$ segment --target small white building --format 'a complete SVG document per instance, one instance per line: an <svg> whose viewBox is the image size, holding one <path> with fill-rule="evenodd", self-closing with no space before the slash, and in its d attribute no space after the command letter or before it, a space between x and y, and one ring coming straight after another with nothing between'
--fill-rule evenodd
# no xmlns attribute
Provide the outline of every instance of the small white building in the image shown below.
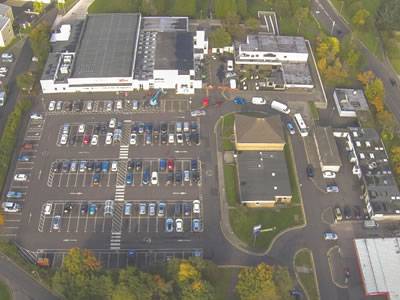
<svg viewBox="0 0 400 300"><path fill-rule="evenodd" d="M64 24L60 26L60 28L51 34L50 42L53 43L63 41L68 41L70 37L71 33L71 25L69 24Z"/></svg>
<svg viewBox="0 0 400 300"><path fill-rule="evenodd" d="M308 52L304 37L286 36L280 36L259 34L257 35L248 35L246 42L247 43L239 44L235 55L235 60L236 64L253 64L258 65L263 64L268 65L275 64L280 65L285 62L296 63L306 63L308 59Z"/></svg>
<svg viewBox="0 0 400 300"><path fill-rule="evenodd" d="M399 274L400 264L400 238L369 238L367 239L355 239L354 242L364 289L366 296L375 296L379 295L384 296L388 299L393 300L400 300L400 278Z"/></svg>
<svg viewBox="0 0 400 300"><path fill-rule="evenodd" d="M357 111L369 111L369 107L366 99L362 90L360 89L352 89L336 88L334 91L333 96L338 113L340 117L357 117Z"/></svg>
<svg viewBox="0 0 400 300"><path fill-rule="evenodd" d="M13 22L14 18L13 16L12 9L10 6L3 4L0 3L0 47L4 47L10 44L11 42L14 38L15 37L13 29Z"/></svg>

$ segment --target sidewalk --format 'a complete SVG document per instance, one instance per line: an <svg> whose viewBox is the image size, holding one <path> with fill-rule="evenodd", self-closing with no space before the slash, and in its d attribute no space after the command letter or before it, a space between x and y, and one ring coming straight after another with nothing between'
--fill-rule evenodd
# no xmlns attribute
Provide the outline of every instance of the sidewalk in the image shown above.
<svg viewBox="0 0 400 300"><path fill-rule="evenodd" d="M82 20L86 17L89 6L95 1L93 0L79 0L64 16L60 15L57 15L57 17L52 26L52 30L53 29L57 28L60 24L65 24L73 21L78 19L82 19Z"/></svg>

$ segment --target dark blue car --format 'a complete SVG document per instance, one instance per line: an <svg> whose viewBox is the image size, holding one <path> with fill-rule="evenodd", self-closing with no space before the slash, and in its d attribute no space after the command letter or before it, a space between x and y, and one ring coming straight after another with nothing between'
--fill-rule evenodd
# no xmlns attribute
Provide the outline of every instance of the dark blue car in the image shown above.
<svg viewBox="0 0 400 300"><path fill-rule="evenodd" d="M239 97L235 97L233 101L235 105L236 104L240 105L244 105L248 102L243 98Z"/></svg>
<svg viewBox="0 0 400 300"><path fill-rule="evenodd" d="M145 170L143 173L143 176L142 183L145 185L149 184L150 178L150 172L149 170Z"/></svg>

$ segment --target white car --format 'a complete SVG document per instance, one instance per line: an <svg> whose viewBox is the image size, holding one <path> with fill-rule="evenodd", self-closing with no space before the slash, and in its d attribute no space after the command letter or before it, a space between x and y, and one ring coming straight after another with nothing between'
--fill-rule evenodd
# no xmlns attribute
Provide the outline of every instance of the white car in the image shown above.
<svg viewBox="0 0 400 300"><path fill-rule="evenodd" d="M196 214L200 214L200 201L198 200L194 200L193 203L193 213Z"/></svg>
<svg viewBox="0 0 400 300"><path fill-rule="evenodd" d="M133 100L132 105L132 109L134 110L138 110L139 104L140 103L136 100Z"/></svg>
<svg viewBox="0 0 400 300"><path fill-rule="evenodd" d="M105 143L105 144L109 145L112 144L113 138L113 134L112 132L108 132L106 136Z"/></svg>
<svg viewBox="0 0 400 300"><path fill-rule="evenodd" d="M51 101L49 102L48 111L54 111L55 110L56 102L55 101Z"/></svg>
<svg viewBox="0 0 400 300"><path fill-rule="evenodd" d="M175 137L173 133L170 133L168 136L168 143L171 144L175 143Z"/></svg>
<svg viewBox="0 0 400 300"><path fill-rule="evenodd" d="M93 101L88 101L86 104L86 110L88 111L92 111L93 107Z"/></svg>
<svg viewBox="0 0 400 300"><path fill-rule="evenodd" d="M191 112L191 116L193 117L204 116L206 115L206 111L204 110L195 110Z"/></svg>
<svg viewBox="0 0 400 300"><path fill-rule="evenodd" d="M179 144L183 144L183 134L182 133L178 133L177 136L177 143Z"/></svg>
<svg viewBox="0 0 400 300"><path fill-rule="evenodd" d="M153 170L151 177L151 184L153 185L157 185L158 183L158 173L154 171Z"/></svg>
<svg viewBox="0 0 400 300"><path fill-rule="evenodd" d="M84 133L85 129L85 124L80 124L78 128L78 133Z"/></svg>
<svg viewBox="0 0 400 300"><path fill-rule="evenodd" d="M68 140L68 134L62 134L60 141L61 146L62 145L66 145Z"/></svg>
<svg viewBox="0 0 400 300"><path fill-rule="evenodd" d="M8 68L6 67L0 67L0 73L7 73L8 72Z"/></svg>
<svg viewBox="0 0 400 300"><path fill-rule="evenodd" d="M336 173L331 171L326 171L324 172L323 173L323 178L327 178L331 179L332 178L336 178Z"/></svg>
<svg viewBox="0 0 400 300"><path fill-rule="evenodd" d="M115 128L116 124L116 119L115 118L111 118L109 124L109 128Z"/></svg>
<svg viewBox="0 0 400 300"><path fill-rule="evenodd" d="M337 234L334 232L325 232L323 235L325 240L337 240L338 238Z"/></svg>
<svg viewBox="0 0 400 300"><path fill-rule="evenodd" d="M51 203L47 203L45 206L44 211L44 215L50 215L52 210L52 205Z"/></svg>
<svg viewBox="0 0 400 300"><path fill-rule="evenodd" d="M99 139L98 135L93 135L91 141L91 145L97 145L98 141L98 137Z"/></svg>
<svg viewBox="0 0 400 300"><path fill-rule="evenodd" d="M112 161L111 167L111 171L116 172L118 169L118 162L116 161Z"/></svg>
<svg viewBox="0 0 400 300"><path fill-rule="evenodd" d="M130 144L132 145L136 145L137 141L137 135L134 133L133 132L130 136Z"/></svg>
<svg viewBox="0 0 400 300"><path fill-rule="evenodd" d="M28 177L26 174L21 173L17 173L16 175L15 173L14 180L17 181L26 181Z"/></svg>
<svg viewBox="0 0 400 300"><path fill-rule="evenodd" d="M43 116L42 115L37 113L34 113L30 115L30 119L35 120L42 120L43 118Z"/></svg>
<svg viewBox="0 0 400 300"><path fill-rule="evenodd" d="M180 219L176 219L175 222L175 224L176 232L183 232L183 220L179 218Z"/></svg>
<svg viewBox="0 0 400 300"><path fill-rule="evenodd" d="M118 100L116 103L116 110L122 110L123 106L122 100Z"/></svg>
<svg viewBox="0 0 400 300"><path fill-rule="evenodd" d="M21 211L22 206L21 205L21 204L14 202L3 202L2 205L2 207L5 213L6 212L15 213Z"/></svg>
<svg viewBox="0 0 400 300"><path fill-rule="evenodd" d="M260 97L252 97L251 102L253 104L260 105L264 105L266 104L266 100L264 98Z"/></svg>

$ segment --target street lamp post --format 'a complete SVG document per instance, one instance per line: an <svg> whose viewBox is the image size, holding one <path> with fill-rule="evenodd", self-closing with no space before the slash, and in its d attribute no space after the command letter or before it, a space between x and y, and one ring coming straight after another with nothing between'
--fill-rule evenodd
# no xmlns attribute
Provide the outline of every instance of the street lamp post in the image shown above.
<svg viewBox="0 0 400 300"><path fill-rule="evenodd" d="M334 28L335 24L335 22L333 19L332 24L331 33L329 34L333 35Z"/></svg>

